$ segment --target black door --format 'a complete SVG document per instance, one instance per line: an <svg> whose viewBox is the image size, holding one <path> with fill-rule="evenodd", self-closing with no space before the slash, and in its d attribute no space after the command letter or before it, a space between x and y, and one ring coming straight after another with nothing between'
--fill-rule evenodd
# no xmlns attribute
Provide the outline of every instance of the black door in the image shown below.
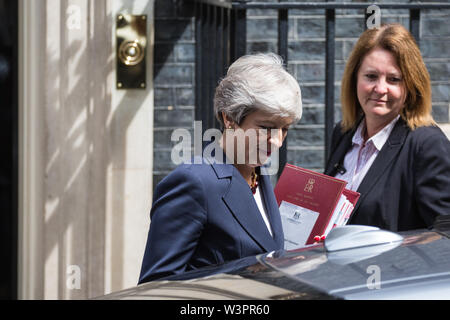
<svg viewBox="0 0 450 320"><path fill-rule="evenodd" d="M0 148L1 152L0 161L0 299L17 299L17 257L18 203L17 199L18 189L18 68L18 8L17 1L5 0L0 0Z"/></svg>

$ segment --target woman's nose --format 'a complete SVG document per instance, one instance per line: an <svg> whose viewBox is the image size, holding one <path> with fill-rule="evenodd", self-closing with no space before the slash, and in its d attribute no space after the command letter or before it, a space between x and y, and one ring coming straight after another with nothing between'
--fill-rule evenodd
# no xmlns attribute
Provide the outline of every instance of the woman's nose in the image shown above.
<svg viewBox="0 0 450 320"><path fill-rule="evenodd" d="M378 94L383 95L387 93L388 91L388 87L386 81L384 79L380 78L377 82L374 88L374 91Z"/></svg>
<svg viewBox="0 0 450 320"><path fill-rule="evenodd" d="M282 146L284 138L283 135L283 130L281 129L271 129L269 141L272 144L276 147L279 148Z"/></svg>

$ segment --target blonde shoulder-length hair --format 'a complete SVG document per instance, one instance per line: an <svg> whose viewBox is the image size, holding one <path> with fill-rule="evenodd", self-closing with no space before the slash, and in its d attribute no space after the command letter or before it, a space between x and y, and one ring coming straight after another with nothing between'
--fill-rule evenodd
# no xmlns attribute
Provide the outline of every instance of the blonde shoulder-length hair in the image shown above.
<svg viewBox="0 0 450 320"><path fill-rule="evenodd" d="M355 126L363 111L357 97L357 74L364 58L370 51L376 48L382 48L392 53L401 71L405 87L406 93L405 108L401 111L401 116L406 122L409 128L413 130L418 127L430 125L436 125L431 114L432 107L431 96L431 88L430 77L423 60L419 49L412 35L401 24L386 24L379 28L367 29L360 37L352 51L346 65L342 81L341 93L342 113L342 120L341 125L343 131L347 131Z"/></svg>

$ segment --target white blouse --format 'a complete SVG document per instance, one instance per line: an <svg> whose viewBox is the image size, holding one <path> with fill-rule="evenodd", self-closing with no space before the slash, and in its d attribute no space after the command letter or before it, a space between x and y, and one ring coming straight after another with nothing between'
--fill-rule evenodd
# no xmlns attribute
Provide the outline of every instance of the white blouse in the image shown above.
<svg viewBox="0 0 450 320"><path fill-rule="evenodd" d="M373 163L382 148L386 142L396 123L400 117L399 115L394 119L381 130L365 142L364 141L363 133L365 129L365 121L361 121L352 139L352 146L350 150L345 156L343 165L346 170L343 174L339 173L334 177L344 180L348 182L346 188L351 190L356 191Z"/></svg>
<svg viewBox="0 0 450 320"><path fill-rule="evenodd" d="M258 186L254 195L253 195L261 215L265 223L268 230L272 237L273 237L273 235L271 227L267 214L267 212L263 203L262 199L262 195L261 195L259 186Z"/></svg>

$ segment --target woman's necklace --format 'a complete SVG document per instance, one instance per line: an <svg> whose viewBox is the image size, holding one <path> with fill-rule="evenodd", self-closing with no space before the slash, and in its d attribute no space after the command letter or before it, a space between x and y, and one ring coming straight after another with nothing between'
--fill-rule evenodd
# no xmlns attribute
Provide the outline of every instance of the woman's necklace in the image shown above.
<svg viewBox="0 0 450 320"><path fill-rule="evenodd" d="M251 180L250 187L253 194L255 194L258 186L258 176L255 171L254 169L251 173Z"/></svg>

